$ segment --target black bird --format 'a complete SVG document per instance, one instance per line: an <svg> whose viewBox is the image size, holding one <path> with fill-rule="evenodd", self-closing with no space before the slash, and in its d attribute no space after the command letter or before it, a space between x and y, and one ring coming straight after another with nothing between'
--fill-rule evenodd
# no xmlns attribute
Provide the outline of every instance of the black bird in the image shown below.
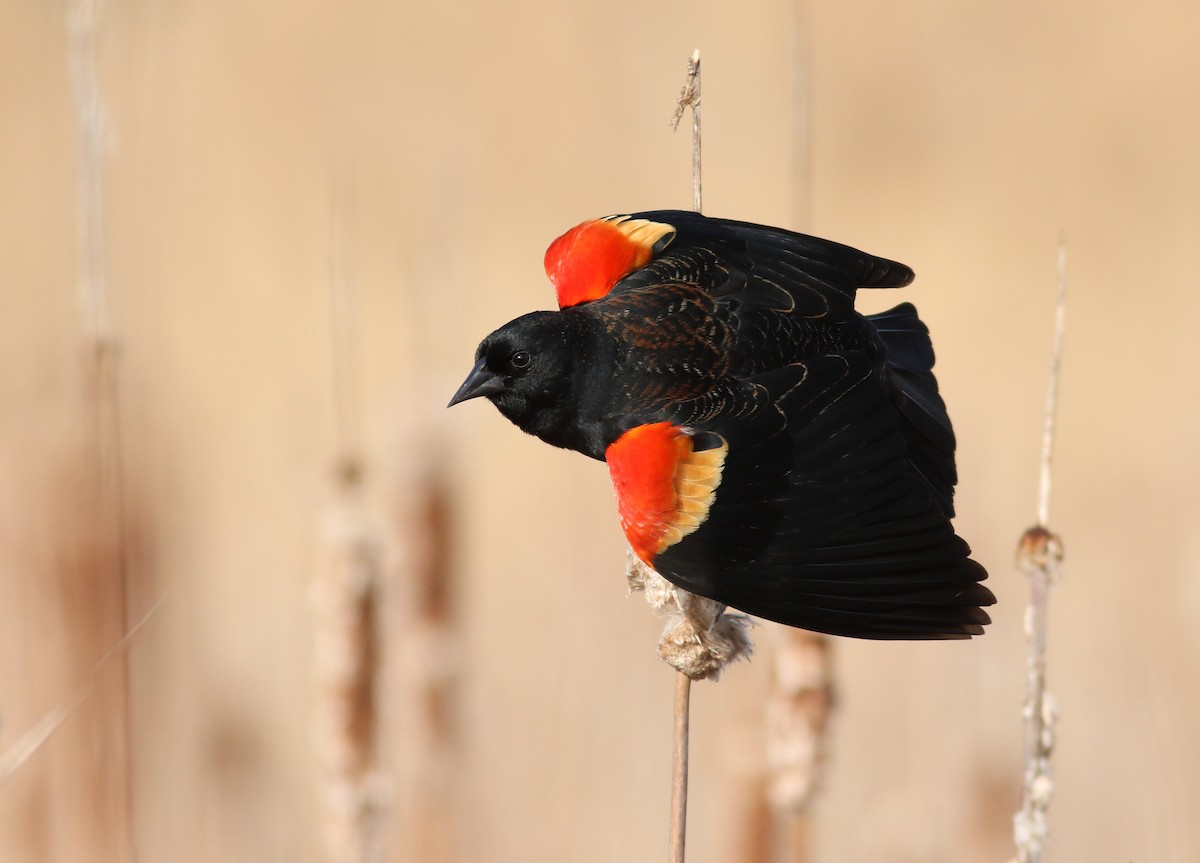
<svg viewBox="0 0 1200 863"><path fill-rule="evenodd" d="M588 220L557 239L546 252L546 269L558 295L560 311L528 313L493 332L477 347L475 367L449 404L485 395L512 423L543 440L608 462L625 536L641 559L677 586L754 615L817 632L880 639L965 638L982 633L994 595L980 583L987 575L952 528L955 437L932 371L934 356L927 329L910 303L867 317L853 309L857 288L901 288L914 278L909 267L833 242L779 229L678 211L658 211Z"/></svg>

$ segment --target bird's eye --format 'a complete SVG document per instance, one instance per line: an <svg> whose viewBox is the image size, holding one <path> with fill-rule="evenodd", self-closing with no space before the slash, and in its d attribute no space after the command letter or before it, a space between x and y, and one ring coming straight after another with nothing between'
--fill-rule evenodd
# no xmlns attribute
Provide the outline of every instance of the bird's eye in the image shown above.
<svg viewBox="0 0 1200 863"><path fill-rule="evenodd" d="M515 351L510 359L510 365L515 369L522 370L528 367L531 361L531 356L528 351L522 350Z"/></svg>

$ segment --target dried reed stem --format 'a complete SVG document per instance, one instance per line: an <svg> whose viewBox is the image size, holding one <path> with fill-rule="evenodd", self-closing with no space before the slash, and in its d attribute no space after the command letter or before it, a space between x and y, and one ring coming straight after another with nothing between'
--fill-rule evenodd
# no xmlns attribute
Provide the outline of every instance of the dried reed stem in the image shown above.
<svg viewBox="0 0 1200 863"><path fill-rule="evenodd" d="M333 462L333 494L325 515L320 545L322 556L312 586L314 613L314 657L316 678L315 737L323 773L324 823L327 858L335 863L368 863L381 858L379 834L385 807L382 774L377 763L378 594L382 575L379 531L372 525L363 500L363 463L356 429L358 413L354 374L351 296L344 243L346 210L336 188L332 213L330 285L334 413L337 444Z"/></svg>
<svg viewBox="0 0 1200 863"><path fill-rule="evenodd" d="M1052 463L1061 362L1062 347L1065 319L1067 281L1066 276L1066 240L1060 239L1057 258L1057 286L1056 309L1049 384L1047 394L1042 444L1042 455L1039 474L1038 525L1045 527L1048 522L1052 472Z"/></svg>
<svg viewBox="0 0 1200 863"><path fill-rule="evenodd" d="M677 129L685 111L690 107L692 114L692 158L693 208L695 212L702 212L701 159L701 99L700 50L696 49L688 61L686 78L677 101L671 124L673 130Z"/></svg>
<svg viewBox="0 0 1200 863"><path fill-rule="evenodd" d="M101 657L90 674L71 697L48 712L4 751L0 753L0 787L6 782L38 752L71 715L75 713L95 691L101 675L115 658L124 658L128 648L161 605L161 601L153 606L122 638Z"/></svg>
<svg viewBox="0 0 1200 863"><path fill-rule="evenodd" d="M835 699L832 664L833 640L825 635L773 624L767 627L773 637L772 666L765 712L767 773L766 794L775 834L783 837L785 849L783 859L798 863L810 857L811 805L819 789L825 769L828 730L832 717ZM796 172L794 211L801 226L807 224L811 214L812 149L811 144L811 80L805 58L811 56L811 11L805 3L795 5L795 28L799 61L794 65L793 132L793 165Z"/></svg>
<svg viewBox="0 0 1200 863"><path fill-rule="evenodd" d="M461 662L461 650L455 624L457 609L452 553L454 546L451 488L437 444L412 449L435 456L405 483L406 511L395 523L402 534L393 545L403 558L392 561L390 584L398 583L402 595L395 609L399 614L389 627L402 676L395 690L399 695L398 726L399 759L403 766L400 819L404 836L398 859L437 863L446 863L458 859L457 821L462 815L457 753L461 748L456 720L456 701Z"/></svg>
<svg viewBox="0 0 1200 863"><path fill-rule="evenodd" d="M314 628L314 656L316 679L315 741L321 763L323 779L324 828L328 860L338 863L360 863L380 859L378 835L386 796L380 793L383 778L377 764L377 738L378 600L380 561L378 536L368 520L361 501L361 467L355 458L344 456L336 463L334 496L326 512L321 539L322 558L313 582Z"/></svg>
<svg viewBox="0 0 1200 863"><path fill-rule="evenodd" d="M104 165L107 139L97 62L97 45L102 7L99 0L74 0L66 9L70 77L76 119L77 223L80 264L78 295L82 316L85 417L80 505L82 509L74 526L81 532L81 553L62 586L75 667L95 669L97 655L114 656L112 644L125 644L129 634L128 527L124 482L118 379L118 342L111 320L105 273ZM111 682L96 692L87 720L86 741L80 749L75 788L81 792L82 812L62 815L67 821L78 815L87 828L71 831L93 851L103 857L126 860L133 846L131 740L129 672L125 651L116 653L121 660L109 674ZM77 696L63 717L84 700Z"/></svg>
<svg viewBox="0 0 1200 863"><path fill-rule="evenodd" d="M86 335L94 343L107 344L111 338L104 260L103 169L107 131L104 120L96 62L96 43L100 17L100 0L74 0L67 9L71 80L77 123L77 229L82 263L79 293Z"/></svg>
<svg viewBox="0 0 1200 863"><path fill-rule="evenodd" d="M820 785L826 756L827 731L834 704L834 695L830 657L831 640L823 635L786 627L771 627L775 635L772 673L766 707L768 784L767 791L773 814L785 831L789 848L786 860L798 861L808 860L809 807Z"/></svg>
<svg viewBox="0 0 1200 863"><path fill-rule="evenodd" d="M681 672L677 672L674 693L674 735L669 856L670 863L683 863L685 858L687 781L688 777L688 752L691 678Z"/></svg>
<svg viewBox="0 0 1200 863"><path fill-rule="evenodd" d="M689 730L691 676L677 669L674 702L674 722L669 859L670 863L684 863L685 854ZM677 100L671 128L676 129L684 111L690 106L692 114L692 162L693 208L698 213L702 211L700 83L700 52L697 48L689 59L685 83Z"/></svg>
<svg viewBox="0 0 1200 863"><path fill-rule="evenodd" d="M1058 254L1058 286L1051 366L1043 432L1038 501L1038 522L1021 536L1016 555L1017 566L1030 580L1030 600L1026 611L1025 624L1028 646L1026 676L1027 691L1023 711L1025 731L1022 806L1014 818L1014 837L1020 863L1040 863L1048 829L1046 815L1053 788L1050 759L1055 742L1056 706L1046 688L1047 605L1050 588L1057 580L1063 556L1062 540L1048 529L1052 461L1066 300L1066 245L1060 240Z"/></svg>

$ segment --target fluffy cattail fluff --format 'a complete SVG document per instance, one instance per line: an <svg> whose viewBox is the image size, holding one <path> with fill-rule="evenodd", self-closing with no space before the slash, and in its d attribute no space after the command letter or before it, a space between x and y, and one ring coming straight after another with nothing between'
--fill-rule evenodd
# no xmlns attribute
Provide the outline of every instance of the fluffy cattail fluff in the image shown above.
<svg viewBox="0 0 1200 863"><path fill-rule="evenodd" d="M752 620L743 614L727 614L725 604L692 594L673 585L629 551L627 561L627 580L631 592L644 592L650 607L668 619L657 650L660 658L691 679L717 679L725 666L736 660L749 657L752 651L752 643L747 632Z"/></svg>

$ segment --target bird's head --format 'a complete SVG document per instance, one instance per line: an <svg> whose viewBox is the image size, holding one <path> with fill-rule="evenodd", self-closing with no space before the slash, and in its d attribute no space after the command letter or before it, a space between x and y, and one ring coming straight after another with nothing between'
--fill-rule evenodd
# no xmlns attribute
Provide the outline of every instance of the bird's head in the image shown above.
<svg viewBox="0 0 1200 863"><path fill-rule="evenodd" d="M577 394L572 392L574 371L582 346L568 314L544 311L527 314L508 323L485 338L476 349L476 362L470 373L449 402L449 406L480 396L488 398L504 416L523 430L559 446L571 446L561 439L564 427L574 424L577 417Z"/></svg>

